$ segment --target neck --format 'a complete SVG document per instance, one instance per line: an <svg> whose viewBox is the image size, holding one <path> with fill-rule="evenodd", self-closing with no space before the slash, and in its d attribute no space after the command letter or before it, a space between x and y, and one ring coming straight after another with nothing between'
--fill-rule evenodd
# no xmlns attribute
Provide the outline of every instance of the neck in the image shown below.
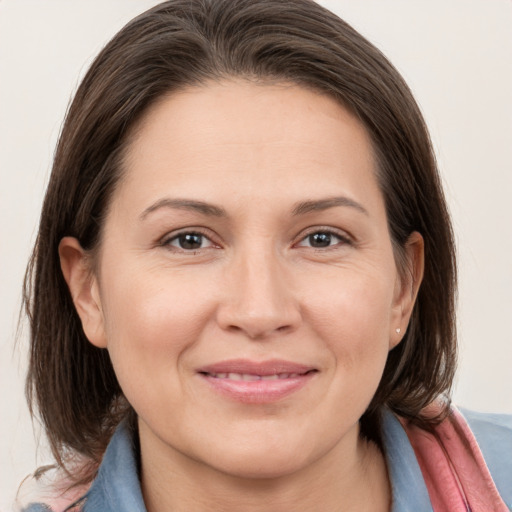
<svg viewBox="0 0 512 512"><path fill-rule="evenodd" d="M376 445L359 438L358 429L351 450L343 446L337 446L327 454L307 467L291 473L271 478L247 478L231 475L214 469L183 454L162 449L153 451L156 447L141 442L141 475L143 495L148 512L167 510L175 512L257 512L265 511L283 512L292 510L334 512L386 512L390 510L391 495L386 466L383 455Z"/></svg>

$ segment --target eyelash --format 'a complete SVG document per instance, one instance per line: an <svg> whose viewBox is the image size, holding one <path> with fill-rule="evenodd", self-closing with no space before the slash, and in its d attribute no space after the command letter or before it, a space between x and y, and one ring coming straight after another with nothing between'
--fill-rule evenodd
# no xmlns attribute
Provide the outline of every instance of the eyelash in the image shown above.
<svg viewBox="0 0 512 512"><path fill-rule="evenodd" d="M199 229L192 229L183 231L164 238L159 245L167 248L171 248L177 252L195 254L201 250L220 247L211 238L211 236ZM308 247L320 251L336 248L341 245L353 245L353 241L349 236L331 228L323 227L315 227L301 237L298 242L292 244L296 247ZM193 236L201 237L201 243L206 239L211 244L207 247L191 248L178 247L172 244L172 242L179 242L180 237ZM323 247L315 247L311 245L301 245L301 243L306 241L314 235L327 235L329 244ZM337 243L331 245L332 237L338 239Z"/></svg>
<svg viewBox="0 0 512 512"><path fill-rule="evenodd" d="M333 249L339 246L346 245L353 245L353 240L346 234L332 228L324 227L315 227L310 230L303 236L300 239L300 241L293 245L297 245L300 247L309 247L318 251ZM301 243L305 241L309 238L315 235L321 235L327 235L330 237L334 237L338 239L338 243L332 245L328 245L324 247L302 246Z"/></svg>
<svg viewBox="0 0 512 512"><path fill-rule="evenodd" d="M178 252L189 253L196 254L199 250L209 249L216 246L218 247L208 234L199 229L189 229L163 238L159 245L163 247L170 248ZM201 237L201 241L205 240L205 239L209 241L211 245L207 247L203 247L192 249L186 249L182 247L179 247L172 245L172 242L177 241L182 237L186 237L187 236L196 236Z"/></svg>

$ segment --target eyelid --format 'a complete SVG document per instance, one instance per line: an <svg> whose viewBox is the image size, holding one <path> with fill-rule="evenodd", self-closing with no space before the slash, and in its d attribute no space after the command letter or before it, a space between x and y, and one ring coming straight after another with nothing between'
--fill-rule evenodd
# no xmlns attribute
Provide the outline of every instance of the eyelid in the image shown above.
<svg viewBox="0 0 512 512"><path fill-rule="evenodd" d="M177 251L186 252L193 252L193 250L185 250L178 247L171 246L170 242L176 240L179 236L187 234L197 234L206 238L211 244L211 246L195 250L197 251L212 248L212 247L219 248L220 244L216 239L217 237L209 229L196 226L188 226L180 228L167 233L158 240L158 245L164 247L171 247ZM313 226L301 232L293 246L297 246L309 236L316 233L327 233L339 238L343 245L354 245L355 241L352 236L343 230L328 226ZM313 248L320 250L325 250L330 248L334 248L339 244L335 244L324 248Z"/></svg>
<svg viewBox="0 0 512 512"><path fill-rule="evenodd" d="M335 236L341 240L342 244L354 245L355 242L352 236L345 231L335 228L327 226L314 226L309 228L301 233L299 239L294 244L294 246L300 246L299 244L304 241L310 236L316 233L327 233ZM339 244L335 244L324 248L313 248L319 250L323 250L335 248Z"/></svg>
<svg viewBox="0 0 512 512"><path fill-rule="evenodd" d="M209 249L213 247L219 247L220 245L215 239L211 231L205 228L198 227L194 226L189 226L166 233L158 242L158 246L170 248L171 247L178 252L185 252L189 253L206 249ZM187 250L176 247L169 243L175 240L180 236L187 234L197 234L202 236L208 240L212 244L208 247L192 250Z"/></svg>

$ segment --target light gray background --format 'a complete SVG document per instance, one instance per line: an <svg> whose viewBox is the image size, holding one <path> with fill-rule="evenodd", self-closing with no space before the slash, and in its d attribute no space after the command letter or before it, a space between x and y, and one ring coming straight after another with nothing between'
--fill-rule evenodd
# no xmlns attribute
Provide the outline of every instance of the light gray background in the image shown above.
<svg viewBox="0 0 512 512"><path fill-rule="evenodd" d="M342 16L385 52L409 82L423 110L432 133L453 218L458 241L460 272L459 333L461 342L461 361L455 392L455 402L474 409L512 413L512 0L326 0L321 2ZM13 349L22 278L34 235L53 150L69 98L94 55L127 20L157 2L153 0L0 0L0 353L0 510L9 510L19 481L38 465L50 459L42 441L34 434L23 396L23 380L26 363L26 342L23 335L18 349Z"/></svg>

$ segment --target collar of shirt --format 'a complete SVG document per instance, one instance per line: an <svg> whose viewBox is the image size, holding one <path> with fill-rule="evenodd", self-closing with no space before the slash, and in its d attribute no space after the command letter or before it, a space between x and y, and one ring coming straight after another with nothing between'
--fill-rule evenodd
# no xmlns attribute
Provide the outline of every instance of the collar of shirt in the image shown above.
<svg viewBox="0 0 512 512"><path fill-rule="evenodd" d="M118 512L122 510L129 510L133 512L146 512L139 481L133 435L126 423L122 423L115 433L108 447L96 478L87 495L84 511L89 512L100 510L104 512ZM392 489L393 503L391 512L406 512L412 510L416 512L433 512L424 481L412 447L402 426L392 413L385 411L383 417L382 430L385 453Z"/></svg>

